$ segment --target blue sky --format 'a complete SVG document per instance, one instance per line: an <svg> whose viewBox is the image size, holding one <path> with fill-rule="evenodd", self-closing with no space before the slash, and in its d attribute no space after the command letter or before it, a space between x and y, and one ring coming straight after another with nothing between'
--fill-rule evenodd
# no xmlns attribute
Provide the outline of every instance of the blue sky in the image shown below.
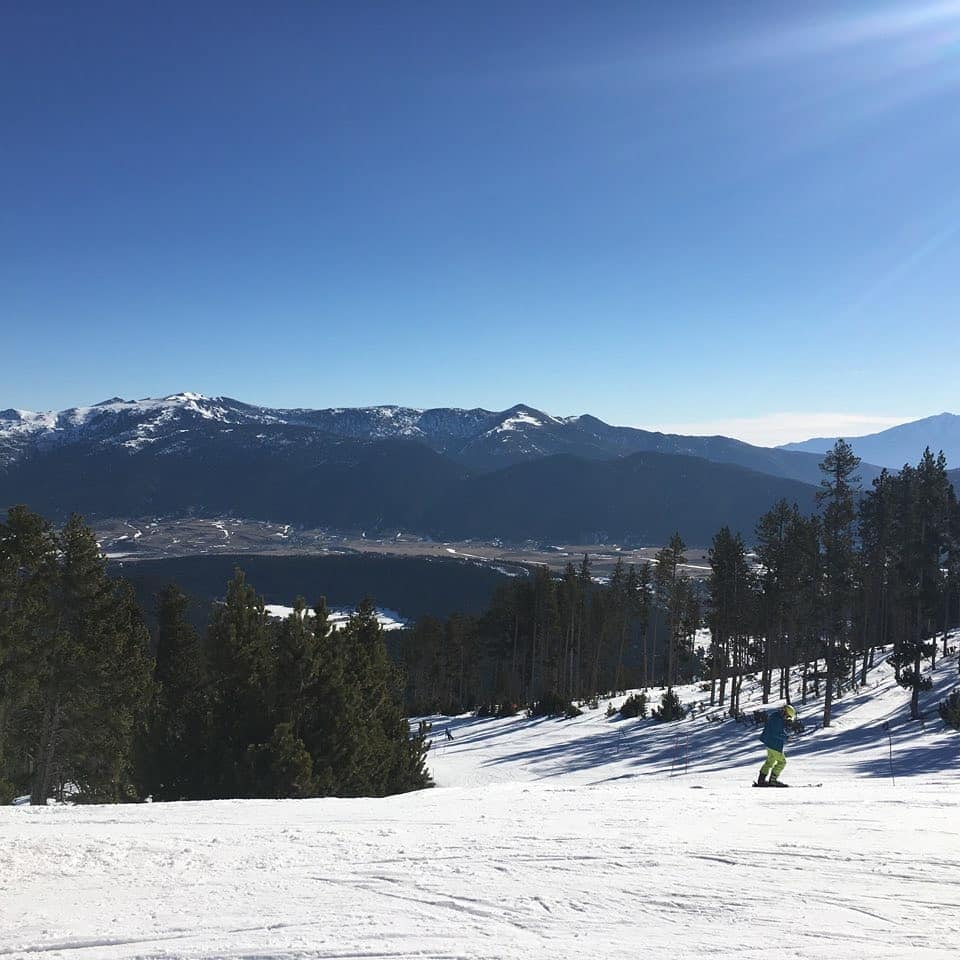
<svg viewBox="0 0 960 960"><path fill-rule="evenodd" d="M767 443L832 432L867 433L891 422L960 408L960 179L960 2L805 2L712 0L670 3L241 3L10 3L0 6L0 328L3 350L0 405L40 409L189 390L281 406L400 404L505 407L521 401L561 415L588 411L615 423L726 432Z"/></svg>

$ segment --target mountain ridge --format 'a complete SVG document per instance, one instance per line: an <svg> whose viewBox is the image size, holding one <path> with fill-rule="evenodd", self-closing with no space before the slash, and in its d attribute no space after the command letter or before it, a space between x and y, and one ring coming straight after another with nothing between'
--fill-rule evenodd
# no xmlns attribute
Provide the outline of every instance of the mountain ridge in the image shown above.
<svg viewBox="0 0 960 960"><path fill-rule="evenodd" d="M191 391L162 397L129 401L114 397L97 404L45 412L10 409L0 412L0 469L34 451L85 441L122 446L136 453L175 433L182 438L193 430L208 435L258 424L266 431L281 432L287 428L312 430L320 438L375 440L404 437L417 440L473 471L490 471L521 462L564 453L588 459L612 459L646 451L702 457L717 463L730 463L788 479L814 484L819 481L819 455L754 446L726 436L690 437L609 424L590 414L556 417L523 403L498 412L479 408L415 408L390 405L317 409L263 407L226 397L209 398ZM866 481L880 472L867 464L864 468Z"/></svg>
<svg viewBox="0 0 960 960"><path fill-rule="evenodd" d="M906 463L915 464L928 445L934 454L943 451L952 468L960 464L960 415L944 412L939 414L895 426L866 435L844 438L853 448L856 454L870 463L898 471ZM802 452L820 455L833 446L838 437L818 437L783 445L779 449L790 452Z"/></svg>
<svg viewBox="0 0 960 960"><path fill-rule="evenodd" d="M649 545L662 542L677 528L689 543L703 545L725 524L751 538L757 518L781 497L812 510L821 455L756 447L726 437L686 437L608 425L595 416L555 417L521 403L502 411L454 408L419 409L396 406L284 410L253 405L232 398L183 393L132 401L113 397L98 404L45 413L11 409L0 412L0 509L21 502L55 519L76 511L93 518L166 517L234 517L340 530L404 531L440 539L499 538L510 541L622 542ZM867 463L860 468L864 488L880 470Z"/></svg>

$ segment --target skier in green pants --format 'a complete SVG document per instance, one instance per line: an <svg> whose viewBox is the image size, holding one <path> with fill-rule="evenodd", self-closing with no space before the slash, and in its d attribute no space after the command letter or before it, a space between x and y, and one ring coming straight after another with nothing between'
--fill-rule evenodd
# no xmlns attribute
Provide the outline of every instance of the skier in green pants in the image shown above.
<svg viewBox="0 0 960 960"><path fill-rule="evenodd" d="M786 785L781 783L778 778L787 762L783 752L787 738L786 722L792 722L796 716L796 710L788 704L781 709L771 712L767 719L760 739L767 749L767 758L760 771L757 786L766 786L781 787Z"/></svg>

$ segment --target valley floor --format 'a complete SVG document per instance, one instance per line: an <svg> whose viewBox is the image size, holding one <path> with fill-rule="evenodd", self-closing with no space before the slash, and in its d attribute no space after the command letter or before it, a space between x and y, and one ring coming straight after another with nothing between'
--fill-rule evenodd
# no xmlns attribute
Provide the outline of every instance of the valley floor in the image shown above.
<svg viewBox="0 0 960 960"><path fill-rule="evenodd" d="M573 720L450 721L455 740L438 748L432 762L439 789L381 800L241 801L101 807L0 808L0 958L59 958L63 960L363 958L795 958L799 960L953 958L960 940L960 737L935 720L923 727L903 721L905 696L882 665L871 679L871 689L842 699L836 727L807 734L788 748L790 790L759 790L749 787L761 754L755 729L731 722L707 723L703 716L669 725L608 719L602 708ZM956 656L942 663L929 704L956 682ZM890 780L885 719L892 725L896 782Z"/></svg>

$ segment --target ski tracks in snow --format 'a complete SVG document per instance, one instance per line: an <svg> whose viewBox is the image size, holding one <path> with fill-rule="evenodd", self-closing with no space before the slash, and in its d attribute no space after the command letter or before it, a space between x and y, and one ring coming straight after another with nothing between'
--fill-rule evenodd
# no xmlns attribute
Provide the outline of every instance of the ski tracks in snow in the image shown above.
<svg viewBox="0 0 960 960"><path fill-rule="evenodd" d="M685 785L634 780L574 790L525 785L431 791L383 800L249 801L129 806L106 808L3 809L0 814L6 857L0 885L0 957L70 960L180 960L383 957L506 960L554 956L758 958L770 956L823 960L937 960L951 956L960 934L958 803L940 789L917 787L907 796L886 785L833 787L798 795L722 788L691 792Z"/></svg>

